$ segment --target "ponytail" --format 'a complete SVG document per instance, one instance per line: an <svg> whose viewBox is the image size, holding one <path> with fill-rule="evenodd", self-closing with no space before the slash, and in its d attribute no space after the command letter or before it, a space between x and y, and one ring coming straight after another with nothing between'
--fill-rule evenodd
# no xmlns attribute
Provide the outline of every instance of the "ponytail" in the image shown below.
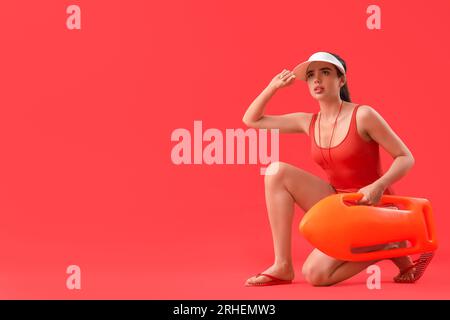
<svg viewBox="0 0 450 320"><path fill-rule="evenodd" d="M340 89L340 96L341 100L349 102L351 102L350 93L348 88L347 81L346 81L344 85ZM345 61L340 57L336 54L328 52L329 53L336 57L341 63L343 66L345 71L347 72L347 69ZM343 74L335 65L335 69L337 70L338 77L342 77L344 75Z"/></svg>

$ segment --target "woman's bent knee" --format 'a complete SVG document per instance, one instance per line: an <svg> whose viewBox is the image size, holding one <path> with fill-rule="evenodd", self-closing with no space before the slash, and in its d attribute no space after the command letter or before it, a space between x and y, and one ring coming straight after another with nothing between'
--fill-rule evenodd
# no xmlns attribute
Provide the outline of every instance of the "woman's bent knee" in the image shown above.
<svg viewBox="0 0 450 320"><path fill-rule="evenodd" d="M305 276L305 280L310 284L313 286L326 286L330 285L328 278L325 274L322 274L318 272L313 272L306 275Z"/></svg>
<svg viewBox="0 0 450 320"><path fill-rule="evenodd" d="M265 182L266 184L272 182L272 181L281 179L284 175L288 166L288 164L284 162L276 161L277 162L273 162L267 167L265 175Z"/></svg>
<svg viewBox="0 0 450 320"><path fill-rule="evenodd" d="M314 286L325 286L329 285L328 280L328 275L324 272L305 263L302 268L302 272L303 276L308 283Z"/></svg>

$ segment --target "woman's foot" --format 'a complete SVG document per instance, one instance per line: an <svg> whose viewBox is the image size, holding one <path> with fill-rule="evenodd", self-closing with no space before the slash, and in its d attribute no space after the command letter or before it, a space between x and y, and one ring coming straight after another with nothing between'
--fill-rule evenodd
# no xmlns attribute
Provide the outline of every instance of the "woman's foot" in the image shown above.
<svg viewBox="0 0 450 320"><path fill-rule="evenodd" d="M394 281L398 283L413 283L420 279L423 275L427 267L431 261L434 255L434 252L427 252L421 254L417 260L413 261L411 266L404 270L400 272L398 276L394 278ZM406 274L409 277L405 277Z"/></svg>
<svg viewBox="0 0 450 320"><path fill-rule="evenodd" d="M267 274L277 279L284 280L289 280L287 281L293 280L295 276L294 269L291 262L288 264L275 264L259 274L248 279L245 283L246 286L251 286L268 284L275 281L274 279L262 274ZM274 283L280 282L278 281Z"/></svg>
<svg viewBox="0 0 450 320"><path fill-rule="evenodd" d="M412 259L408 256L404 256L406 257L401 257L392 259L399 269L399 271L400 271L398 275L394 277L394 281L397 282L414 282L416 269L413 265L414 265Z"/></svg>
<svg viewBox="0 0 450 320"><path fill-rule="evenodd" d="M416 270L413 262L410 256L405 256L401 257L390 258L399 269L399 274L393 278L395 282L414 282L414 277ZM403 242L398 242L389 244L386 249L399 248L405 248L407 245L406 241L401 241Z"/></svg>

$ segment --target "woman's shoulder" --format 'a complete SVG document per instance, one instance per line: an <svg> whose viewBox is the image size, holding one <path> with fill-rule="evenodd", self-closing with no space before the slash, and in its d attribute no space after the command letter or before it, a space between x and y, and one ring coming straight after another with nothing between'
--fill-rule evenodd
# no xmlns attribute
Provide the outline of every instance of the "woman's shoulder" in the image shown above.
<svg viewBox="0 0 450 320"><path fill-rule="evenodd" d="M365 114L367 114L375 110L372 106L365 104L354 104L356 108L357 106L358 108L358 113Z"/></svg>
<svg viewBox="0 0 450 320"><path fill-rule="evenodd" d="M358 108L356 111L356 120L360 122L373 120L377 118L380 119L382 118L375 108L369 105L365 104L356 104L356 108L357 106Z"/></svg>
<svg viewBox="0 0 450 320"><path fill-rule="evenodd" d="M318 115L316 114L318 113L310 112L306 112L305 115L305 120L303 124L304 132L305 134L309 136L310 134L310 129L313 122L313 118Z"/></svg>
<svg viewBox="0 0 450 320"><path fill-rule="evenodd" d="M367 141L371 140L369 133L370 127L379 123L383 120L381 116L372 106L365 104L358 104L355 117L357 130L362 138Z"/></svg>

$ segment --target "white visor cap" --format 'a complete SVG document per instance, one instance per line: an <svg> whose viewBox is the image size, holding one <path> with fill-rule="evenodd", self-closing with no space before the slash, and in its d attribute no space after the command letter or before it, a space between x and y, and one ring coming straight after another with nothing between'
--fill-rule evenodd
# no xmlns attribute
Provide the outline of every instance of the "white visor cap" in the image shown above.
<svg viewBox="0 0 450 320"><path fill-rule="evenodd" d="M312 54L307 61L301 63L294 68L293 72L297 79L299 79L305 81L307 80L306 76L306 72L310 63L313 62L317 61L328 62L334 65L345 75L346 73L344 68L340 61L334 56L333 55L326 52L317 52L313 54Z"/></svg>

